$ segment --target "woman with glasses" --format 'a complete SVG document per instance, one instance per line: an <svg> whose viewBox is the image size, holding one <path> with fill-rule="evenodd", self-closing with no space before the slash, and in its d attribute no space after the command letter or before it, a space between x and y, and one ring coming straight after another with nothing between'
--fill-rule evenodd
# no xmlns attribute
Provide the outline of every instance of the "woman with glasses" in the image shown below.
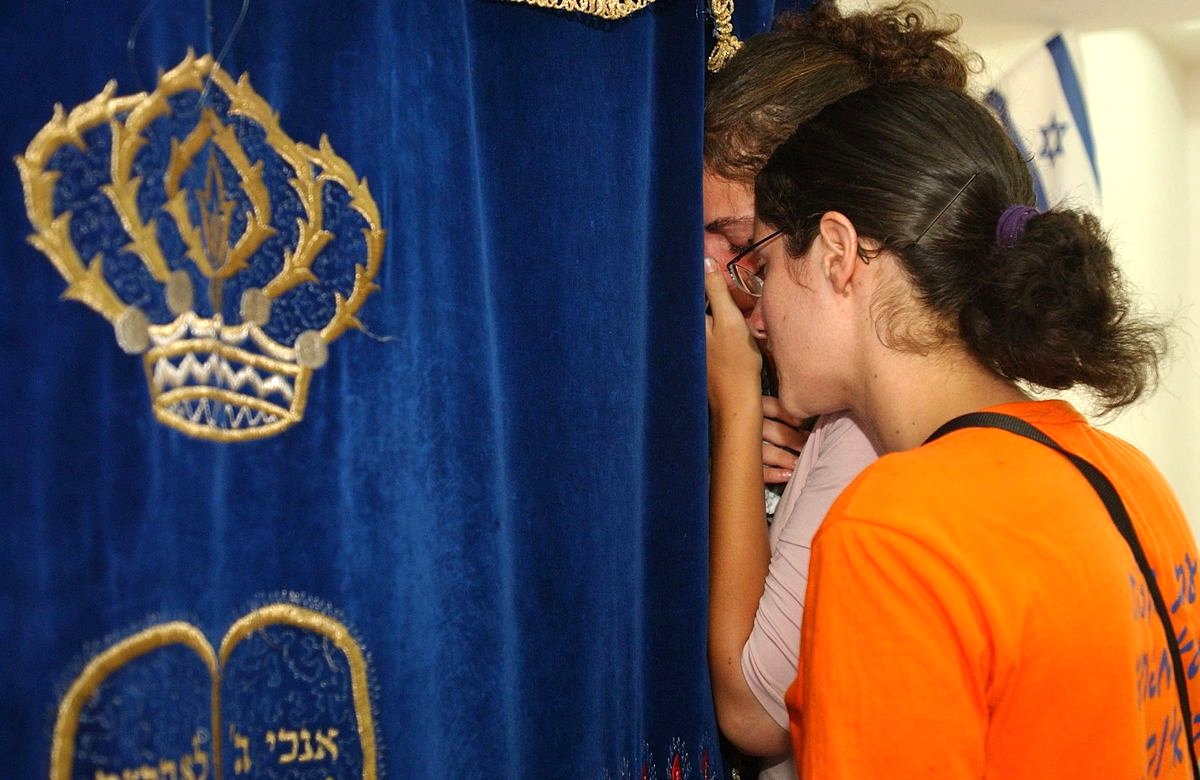
<svg viewBox="0 0 1200 780"><path fill-rule="evenodd" d="M762 396L757 378L746 387L754 412L747 418L745 405L726 403L721 392L712 392L709 655L716 714L723 733L736 746L750 755L767 757L761 778L795 777L788 737L784 693L796 674L810 539L832 501L861 469L877 457L877 448L849 414L834 412L817 420L807 441L793 427L800 419L782 410L774 398ZM753 37L723 70L711 77L706 89L704 195L705 254L720 263L734 300L748 315L759 293L752 265L753 181L767 158L798 124L835 99L881 80L925 80L961 89L967 81L966 61L952 38L953 27L937 24L926 7L910 3L844 17L833 2L819 2L807 15L781 17L772 32ZM764 521L763 485L791 478L769 526ZM755 351L750 362L762 364Z"/></svg>
<svg viewBox="0 0 1200 780"><path fill-rule="evenodd" d="M710 263L706 284L712 310L713 391L744 407L743 428L755 427L753 334L765 338L778 370L781 405L798 416L848 408L874 432L888 453L865 469L837 499L814 539L798 674L787 695L793 744L805 779L883 777L1007 778L1194 777L1194 703L1200 699L1200 606L1196 602L1197 546L1170 487L1146 457L1124 441L1093 427L1066 401L1032 399L1037 388L1089 390L1104 410L1125 408L1153 384L1165 346L1162 327L1136 315L1109 246L1093 215L1058 208L1038 213L1028 168L992 115L962 93L929 85L896 84L870 87L839 100L799 128L773 155L756 181L756 266L762 292L748 328L721 281L724 269Z"/></svg>

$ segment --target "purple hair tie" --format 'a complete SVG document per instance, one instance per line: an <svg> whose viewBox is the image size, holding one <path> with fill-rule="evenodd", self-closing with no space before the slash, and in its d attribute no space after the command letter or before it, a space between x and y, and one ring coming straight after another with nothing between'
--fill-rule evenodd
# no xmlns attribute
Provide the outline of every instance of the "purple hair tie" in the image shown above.
<svg viewBox="0 0 1200 780"><path fill-rule="evenodd" d="M1036 208L1019 204L1014 204L1006 209L999 218L996 228L996 240L1004 248L1012 248L1024 231L1029 220L1035 215L1040 213Z"/></svg>

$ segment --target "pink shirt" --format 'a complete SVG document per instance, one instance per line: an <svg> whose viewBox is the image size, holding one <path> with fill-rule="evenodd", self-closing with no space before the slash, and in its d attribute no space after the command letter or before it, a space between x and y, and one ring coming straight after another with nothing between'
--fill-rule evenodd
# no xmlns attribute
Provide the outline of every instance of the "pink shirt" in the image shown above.
<svg viewBox="0 0 1200 780"><path fill-rule="evenodd" d="M783 695L796 677L800 644L800 634L812 539L832 503L853 478L879 457L880 451L847 412L821 416L801 452L792 478L783 493L769 533L771 560L764 593L759 605L751 635L742 652L742 672L750 688L764 708L783 729L788 729L788 715ZM790 759L765 769L759 778L796 777L795 767Z"/></svg>

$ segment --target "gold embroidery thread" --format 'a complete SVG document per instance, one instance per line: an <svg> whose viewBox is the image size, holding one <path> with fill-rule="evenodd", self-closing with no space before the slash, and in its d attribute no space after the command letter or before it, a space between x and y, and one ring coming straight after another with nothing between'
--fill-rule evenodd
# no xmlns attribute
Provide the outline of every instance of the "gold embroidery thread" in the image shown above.
<svg viewBox="0 0 1200 780"><path fill-rule="evenodd" d="M580 13L612 21L624 18L647 7L656 0L508 0L512 2L523 3L543 8L576 13Z"/></svg>
<svg viewBox="0 0 1200 780"><path fill-rule="evenodd" d="M588 15L611 21L620 20L649 6L655 0L509 0L509 2L522 3L542 8ZM742 43L733 32L732 19L734 0L710 0L710 11L713 18L715 43L707 61L707 69L712 72L719 71L741 47Z"/></svg>
<svg viewBox="0 0 1200 780"><path fill-rule="evenodd" d="M245 73L236 82L208 56L197 58L190 50L181 64L161 75L154 92L117 98L111 81L98 96L67 113L60 105L16 162L24 187L26 206L34 231L28 242L47 256L68 285L63 297L85 303L112 323L119 346L130 354L142 354L155 417L166 425L195 437L224 442L255 439L279 433L302 420L312 373L326 363L329 344L350 329L362 328L356 315L376 286L385 236L379 212L366 183L322 136L316 149L286 136L272 107L254 91ZM123 302L106 277L104 256L81 257L71 233L72 211L55 212L55 194L63 173L49 167L55 154L66 147L89 153L86 133L107 127L111 134L109 181L97 187L114 211L129 242L120 250L137 258L148 277L159 286L172 321L153 323L139 306ZM272 306L300 285L321 283L313 264L338 236L326 219L324 199L330 187L344 191L348 209L361 224L361 257L341 259L341 267L354 273L350 290L332 292L332 312L322 325L296 334L289 345L268 335ZM175 117L172 98L207 89L222 92L229 104L225 119L207 106L200 106L194 126L180 137L173 137L161 184L166 199L157 214L171 221L185 249L181 257L165 257L157 220L143 217L139 198L148 187L134 167L158 121ZM287 167L286 185L299 206L294 245L275 251L283 256L264 257L262 249L279 231L272 223L274 205L264 178L264 159L251 160L231 122L250 122L265 135L265 144ZM239 303L240 322L227 322L223 310L225 285L258 263L269 278L260 286L244 286ZM195 277L205 283L209 316L197 314ZM203 173L201 185L185 185L185 176L198 169ZM236 192L248 204L243 213L237 213ZM216 161L218 153L234 175L228 176ZM238 217L244 223L239 235L232 235Z"/></svg>
<svg viewBox="0 0 1200 780"><path fill-rule="evenodd" d="M357 734L363 762L362 780L377 780L376 741L365 655L344 624L322 613L293 604L277 603L258 608L235 622L226 633L216 653L199 629L179 620L147 628L97 654L78 675L60 701L52 739L51 758L51 780L69 780L73 777L76 739L80 715L89 701L113 673L143 655L174 644L194 651L208 669L211 679L211 729L213 777L221 777L222 758L220 695L221 672L236 646L255 632L271 626L287 625L322 636L340 651L348 667ZM265 733L266 743L280 764L339 758L338 729L282 728ZM249 740L229 723L229 745L233 750L235 775L250 768ZM208 755L202 749L210 735L198 732L191 740L191 755L198 764L208 764ZM152 770L168 764L178 769L183 763L165 760L147 767ZM97 778L121 777L98 771Z"/></svg>
<svg viewBox="0 0 1200 780"><path fill-rule="evenodd" d="M285 624L313 632L328 638L347 660L351 676L351 688L358 729L359 742L364 758L363 780L376 780L375 754L376 750L376 739L369 694L366 660L361 649L343 624L319 612L291 604L273 604L256 610L238 621L230 628L220 646L219 661L223 667L235 646L248 635L266 625Z"/></svg>
<svg viewBox="0 0 1200 780"><path fill-rule="evenodd" d="M208 668L212 681L212 696L217 697L217 668L216 657L211 646L201 632L190 624L176 621L146 629L116 644L95 656L85 667L61 699L52 739L51 756L51 780L71 780L79 716L83 708L99 687L113 672L142 655L170 645L179 645L193 650ZM213 734L217 734L218 715L214 706L212 718ZM215 752L214 762L219 764L219 754Z"/></svg>

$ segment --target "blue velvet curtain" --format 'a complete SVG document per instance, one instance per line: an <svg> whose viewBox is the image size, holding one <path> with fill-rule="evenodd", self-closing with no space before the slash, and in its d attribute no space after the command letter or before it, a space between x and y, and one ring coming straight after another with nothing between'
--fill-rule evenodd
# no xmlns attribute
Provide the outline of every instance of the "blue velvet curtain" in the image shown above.
<svg viewBox="0 0 1200 780"><path fill-rule="evenodd" d="M322 136L368 185L387 235L372 294L312 378L303 419L283 432L255 440L219 443L186 435L155 420L141 358L122 351L106 318L63 296L66 282L26 238L32 231L16 166L0 177L0 504L2 515L0 622L0 764L6 777L69 776L94 780L152 768L159 776L290 777L710 777L721 772L705 667L706 437L699 229L700 123L707 30L701 2L664 0L617 23L489 0L252 1L239 27L242 3L27 0L0 9L1 147L7 160L21 155L59 102L68 112L116 79L118 96L151 89L188 51L220 53L226 72L247 75L290 138L317 147ZM773 4L738 2L737 33L764 29ZM104 167L83 158L63 179L108 176ZM94 226L75 231L121 229L99 196ZM294 234L295 214L279 213L273 235ZM102 123L88 144L110 143Z"/></svg>

